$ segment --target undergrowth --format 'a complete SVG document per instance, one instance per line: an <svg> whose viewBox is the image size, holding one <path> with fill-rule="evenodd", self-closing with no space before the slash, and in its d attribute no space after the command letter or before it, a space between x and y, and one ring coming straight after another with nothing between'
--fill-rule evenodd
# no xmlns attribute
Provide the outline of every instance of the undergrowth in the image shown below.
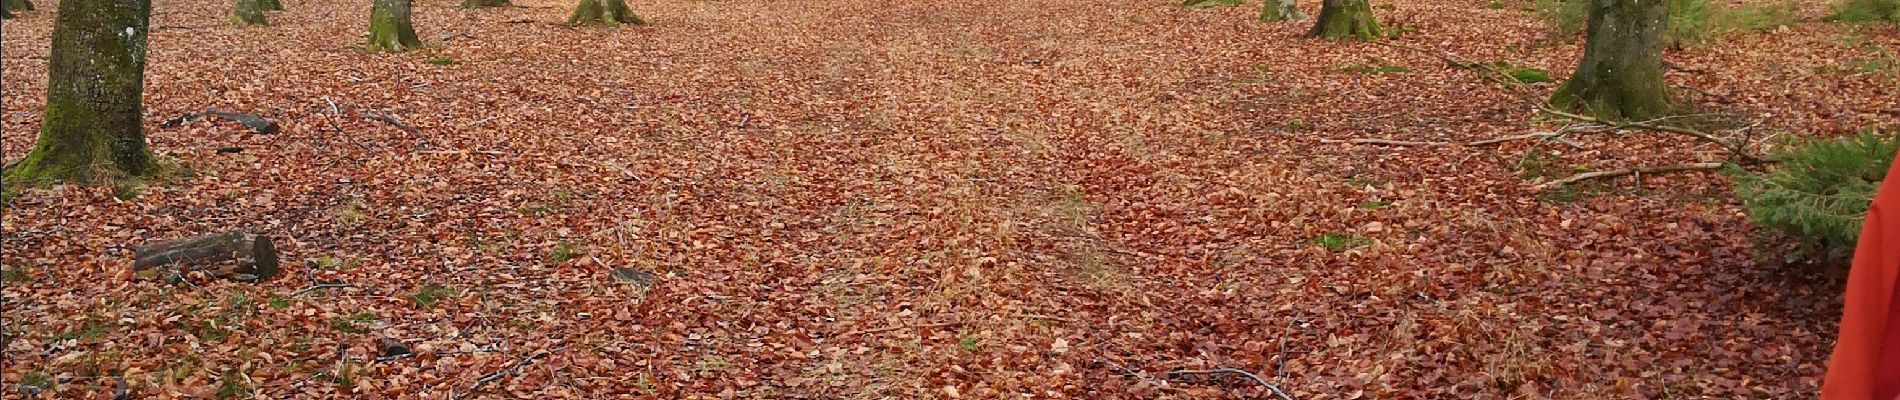
<svg viewBox="0 0 1900 400"><path fill-rule="evenodd" d="M1783 262L1808 262L1826 265L1844 265L1850 259L1868 207L1900 144L1894 135L1869 127L1856 135L1838 139L1824 139L1793 143L1777 150L1772 156L1781 165L1761 174L1753 174L1734 169L1729 171L1736 181L1735 190L1747 213L1750 222L1764 229L1772 241L1790 243Z"/></svg>

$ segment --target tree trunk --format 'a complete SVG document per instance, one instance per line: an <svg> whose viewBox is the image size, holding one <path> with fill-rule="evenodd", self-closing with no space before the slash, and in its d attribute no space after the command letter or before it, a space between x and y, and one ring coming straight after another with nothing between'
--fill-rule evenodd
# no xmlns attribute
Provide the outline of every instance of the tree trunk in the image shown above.
<svg viewBox="0 0 1900 400"><path fill-rule="evenodd" d="M1579 111L1583 114L1605 120L1643 120L1665 115L1669 112L1669 102L1663 77L1662 34L1666 28L1668 10L1666 2L1654 0L1590 0L1590 10L1584 54L1576 70L1550 99L1550 106L1563 111Z"/></svg>
<svg viewBox="0 0 1900 400"><path fill-rule="evenodd" d="M572 13L567 23L571 25L598 25L611 26L621 24L644 24L643 20L632 12L623 0L580 0L578 6Z"/></svg>
<svg viewBox="0 0 1900 400"><path fill-rule="evenodd" d="M35 10L35 7L30 0L0 0L4 2L5 8L12 10L25 11L31 11Z"/></svg>
<svg viewBox="0 0 1900 400"><path fill-rule="evenodd" d="M368 47L374 50L384 50L397 52L422 47L411 21L411 0L374 0L370 21L370 31Z"/></svg>
<svg viewBox="0 0 1900 400"><path fill-rule="evenodd" d="M280 11L285 10L281 0L259 0L260 8L265 11Z"/></svg>
<svg viewBox="0 0 1900 400"><path fill-rule="evenodd" d="M142 133L142 87L150 9L149 0L64 0L59 2L51 40L48 70L47 96L39 135L33 149L4 172L4 183L42 184L61 181L85 183L101 179L146 176L156 172L158 167Z"/></svg>
<svg viewBox="0 0 1900 400"><path fill-rule="evenodd" d="M1293 0L1265 0L1260 14L1259 19L1263 21L1297 20L1307 17L1297 7Z"/></svg>
<svg viewBox="0 0 1900 400"><path fill-rule="evenodd" d="M221 234L191 237L142 245L134 248L135 260L131 268L137 271L173 264L185 264L189 267L196 266L218 277L242 280L268 279L278 273L278 257L271 237L239 232L229 232ZM209 267L194 264L220 264ZM233 263L220 263L225 261L236 261Z"/></svg>
<svg viewBox="0 0 1900 400"><path fill-rule="evenodd" d="M4 2L0 2L0 19L10 19L14 17L10 10L11 5L8 5Z"/></svg>
<svg viewBox="0 0 1900 400"><path fill-rule="evenodd" d="M1364 41L1378 40L1382 35L1381 30L1374 16L1368 0L1324 0L1321 11L1314 27L1307 35L1332 40L1342 40L1352 38Z"/></svg>
<svg viewBox="0 0 1900 400"><path fill-rule="evenodd" d="M264 16L261 1L263 0L235 0L234 10L230 19L232 24L240 26L257 25L269 25Z"/></svg>
<svg viewBox="0 0 1900 400"><path fill-rule="evenodd" d="M508 0L465 0L458 6L462 8L477 8L500 7L506 7L514 5Z"/></svg>

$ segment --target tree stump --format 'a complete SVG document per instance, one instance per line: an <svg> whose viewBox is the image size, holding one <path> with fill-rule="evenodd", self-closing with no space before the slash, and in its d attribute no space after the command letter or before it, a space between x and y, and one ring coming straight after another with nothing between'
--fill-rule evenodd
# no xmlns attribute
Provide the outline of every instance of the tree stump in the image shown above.
<svg viewBox="0 0 1900 400"><path fill-rule="evenodd" d="M261 0L236 0L233 12L230 18L230 22L234 25L239 26L262 25L269 25L262 11L264 10Z"/></svg>
<svg viewBox="0 0 1900 400"><path fill-rule="evenodd" d="M222 278L246 281L267 279L279 273L277 254L271 237L240 232L229 232L220 234L190 237L142 245L134 248L135 258L132 267L136 272L174 264L181 264L189 268L195 268Z"/></svg>
<svg viewBox="0 0 1900 400"><path fill-rule="evenodd" d="M646 23L641 18L632 12L624 0L581 0L566 22L571 26L588 25L615 26L621 24L631 24L638 25Z"/></svg>
<svg viewBox="0 0 1900 400"><path fill-rule="evenodd" d="M412 7L411 0L373 0L367 47L373 50L400 52L421 47L421 43L412 25Z"/></svg>
<svg viewBox="0 0 1900 400"><path fill-rule="evenodd" d="M1374 16L1368 0L1323 0L1321 11L1313 28L1308 32L1308 36L1334 40L1356 39L1363 41L1374 41L1382 37L1381 29Z"/></svg>

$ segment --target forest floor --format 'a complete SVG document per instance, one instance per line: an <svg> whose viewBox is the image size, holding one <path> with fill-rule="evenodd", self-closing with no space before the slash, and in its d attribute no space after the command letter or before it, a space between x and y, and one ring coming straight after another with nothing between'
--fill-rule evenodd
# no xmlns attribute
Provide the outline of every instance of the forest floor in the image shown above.
<svg viewBox="0 0 1900 400"><path fill-rule="evenodd" d="M152 147L190 174L136 189L64 186L23 191L0 218L4 266L4 398L107 398L122 384L140 398L214 397L257 398L1270 398L1268 390L1235 374L1168 375L1174 369L1235 368L1252 372L1298 399L1403 398L1803 398L1816 392L1839 313L1839 283L1816 271L1766 266L1724 178L1714 173L1655 175L1537 193L1535 182L1581 170L1718 159L1720 152L1673 137L1641 132L1577 138L1589 149L1528 157L1528 140L1495 147L1389 147L1321 142L1325 139L1474 140L1554 128L1531 111L1555 84L1504 85L1411 49L1299 38L1310 22L1258 23L1257 5L1191 10L1171 1L630 1L652 26L567 29L568 1L522 0L523 8L458 10L453 0L423 0L414 21L428 48L394 55L360 50L369 3L289 0L264 29L225 26L229 0L155 0L145 97ZM1898 121L1900 28L1822 23L1825 5L1808 5L1797 24L1670 51L1674 92L1727 133L1757 138L1841 134L1867 124ZM1581 51L1576 41L1554 40L1522 1L1410 0L1376 10L1403 44L1568 73ZM257 284L198 278L174 285L128 272L132 244L237 229L277 236L288 265L283 276ZM4 157L12 161L32 145L43 102L53 0L4 24ZM284 127L273 135L221 121L159 122L210 107L261 113ZM400 340L420 355L379 361L378 339ZM613 267L655 273L649 287L612 279ZM391 115L413 133L368 116Z"/></svg>

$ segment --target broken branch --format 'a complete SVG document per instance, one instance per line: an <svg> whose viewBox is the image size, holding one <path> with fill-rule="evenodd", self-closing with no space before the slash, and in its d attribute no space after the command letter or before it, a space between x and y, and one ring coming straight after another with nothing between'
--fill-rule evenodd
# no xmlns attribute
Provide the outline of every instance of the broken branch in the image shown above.
<svg viewBox="0 0 1900 400"><path fill-rule="evenodd" d="M289 297L295 297L315 290L339 288L352 288L356 286L346 283L318 283L320 284L311 285L293 292Z"/></svg>
<svg viewBox="0 0 1900 400"><path fill-rule="evenodd" d="M507 375L512 374L524 365L543 355L557 352L566 348L568 346L564 346L552 350L530 353L509 366L485 375L480 378L466 390L470 393L475 393L482 386L492 381L497 380ZM452 394L451 398L456 398Z"/></svg>
<svg viewBox="0 0 1900 400"><path fill-rule="evenodd" d="M1241 375L1267 388L1278 397L1284 400L1291 400L1291 398L1275 385L1252 373L1247 371L1235 368L1218 368L1220 369L1200 370L1174 370L1164 373L1168 378L1173 379L1185 375L1228 374L1236 374Z"/></svg>
<svg viewBox="0 0 1900 400"><path fill-rule="evenodd" d="M1610 122L1587 116L1546 108L1541 108L1542 112L1579 121L1588 122L1608 126L1614 129L1634 128L1655 131L1673 133L1694 137L1699 140L1720 146L1746 163L1751 164L1761 163L1762 159L1749 153L1740 146L1732 142L1706 133L1691 129L1664 125L1657 125L1640 122Z"/></svg>
<svg viewBox="0 0 1900 400"><path fill-rule="evenodd" d="M1715 170L1723 167L1725 163L1709 162L1670 165L1647 167L1642 167L1580 173L1564 178L1539 184L1532 189L1540 191L1585 180L1617 177L1635 174L1648 174L1689 171Z"/></svg>
<svg viewBox="0 0 1900 400"><path fill-rule="evenodd" d="M1453 143L1447 142L1407 141L1382 139L1362 138L1356 138L1352 139L1341 140L1333 139L1320 139L1321 143L1338 143L1361 144L1387 145L1394 146L1432 146L1449 145Z"/></svg>
<svg viewBox="0 0 1900 400"><path fill-rule="evenodd" d="M960 321L949 321L947 322L941 322L916 325L901 325L865 330L850 331L837 336L834 338L841 338L864 334L868 334L885 332L907 328L930 328L948 326L960 324Z"/></svg>

